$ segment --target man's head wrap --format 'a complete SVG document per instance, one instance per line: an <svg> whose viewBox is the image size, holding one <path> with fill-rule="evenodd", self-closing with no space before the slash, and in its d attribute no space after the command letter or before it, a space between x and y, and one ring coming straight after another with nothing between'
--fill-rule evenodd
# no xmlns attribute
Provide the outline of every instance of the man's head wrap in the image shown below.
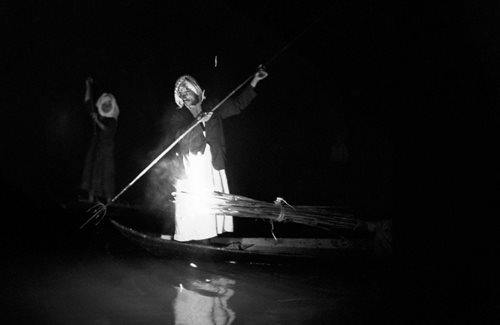
<svg viewBox="0 0 500 325"><path fill-rule="evenodd" d="M107 93L103 93L99 98L97 101L96 105L98 109L98 111L101 116L113 118L118 119L119 113L119 108L116 101L115 97L111 94ZM106 101L110 101L111 103L111 110L107 112L104 112L102 107L103 105Z"/></svg>
<svg viewBox="0 0 500 325"><path fill-rule="evenodd" d="M199 98L201 103L205 99L204 90L202 90L196 80L192 77L188 75L184 75L177 79L175 85L174 94L175 102L180 109L184 104L181 94L188 89L194 92Z"/></svg>

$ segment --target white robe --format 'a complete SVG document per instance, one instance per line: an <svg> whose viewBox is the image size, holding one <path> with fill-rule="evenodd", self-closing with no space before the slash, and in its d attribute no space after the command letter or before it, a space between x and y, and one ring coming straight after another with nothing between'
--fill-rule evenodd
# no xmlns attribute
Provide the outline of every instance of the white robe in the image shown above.
<svg viewBox="0 0 500 325"><path fill-rule="evenodd" d="M195 195L186 196L182 195L175 198L175 229L174 240L181 241L200 240L215 237L219 234L233 231L233 217L229 216L207 212L207 207L209 203L209 195L214 191L229 193L229 189L225 170L215 170L212 165L212 157L209 144L207 144L204 155L200 152L196 154L191 153L183 159L184 166L187 178L177 182L176 191L184 191Z"/></svg>

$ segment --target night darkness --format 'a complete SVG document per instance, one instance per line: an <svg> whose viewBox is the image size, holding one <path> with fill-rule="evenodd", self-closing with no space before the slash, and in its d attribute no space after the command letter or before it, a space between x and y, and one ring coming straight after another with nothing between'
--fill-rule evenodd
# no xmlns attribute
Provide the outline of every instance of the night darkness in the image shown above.
<svg viewBox="0 0 500 325"><path fill-rule="evenodd" d="M90 122L82 104L86 76L94 77L96 94L111 92L117 97L121 112L116 142L117 188L123 188L152 160L166 132L163 119L173 104L173 83L182 73L194 75L210 95L222 98L256 70L257 66L274 58L267 68L270 75L258 88L259 96L244 113L225 122L228 151L228 176L232 192L270 202L280 195L297 204L348 204L367 216L387 218L392 215L392 143L389 89L395 85L393 64L399 60L401 36L396 27L402 18L391 15L390 8L344 3L318 7L302 1L282 2L255 2L250 6L232 4L228 1L205 2L187 1L182 6L156 2L147 5L131 0L112 5L71 1L53 6L36 2L8 8L5 23L12 36L6 54L10 60L7 105L17 109L6 112L10 122L5 138L6 160L5 176L10 185L18 188L20 195L39 204L69 201L76 194L90 135ZM351 156L347 174L338 186L333 178L337 167L330 159L330 151L337 135L343 138ZM146 181L140 181L121 199L133 203L141 202ZM187 15L193 18L186 24Z"/></svg>
<svg viewBox="0 0 500 325"><path fill-rule="evenodd" d="M468 3L466 16L454 15L454 11L436 5L422 10L422 21L404 5L375 4L369 1L337 2L321 6L302 1L258 1L251 4L235 4L229 1L185 1L182 6L160 2L143 3L127 0L114 4L72 1L49 5L34 0L23 4L3 5L2 22L7 46L2 50L5 66L3 75L4 105L2 135L4 197L43 206L71 201L76 195L90 135L90 122L82 104L85 77L94 77L96 94L106 91L116 95L121 111L116 141L117 188L122 188L142 170L165 144L165 118L173 104L172 87L177 77L186 73L195 76L210 95L222 98L254 71L259 64L275 58L267 68L270 76L258 86L259 96L244 113L225 122L228 157L227 166L230 186L235 193L270 202L280 195L297 204L347 204L367 218L394 217L393 183L396 144L401 164L406 162L403 152L410 151L410 166L401 169L410 191L440 191L423 180L437 181L430 174L442 169L449 153L471 138L452 142L451 135L462 123L488 132L498 119L493 108L497 101L498 67L494 54L498 38L491 27L496 13ZM343 137L350 154L348 167L342 170L331 161L330 150L337 136ZM141 180L121 198L130 203L142 202L145 182ZM447 110L464 103L488 109L485 121L457 109ZM443 123L450 120L448 132L441 132Z"/></svg>
<svg viewBox="0 0 500 325"><path fill-rule="evenodd" d="M83 105L85 79L91 75L95 81L95 93L110 92L116 96L120 109L116 145L117 191L124 187L168 145L166 123L169 110L174 108L173 84L180 75L189 74L196 77L209 96L223 98L264 63L274 58L267 68L270 76L257 85L258 96L244 112L223 122L227 146L227 171L231 192L270 203L280 196L293 205L346 205L365 219L395 219L406 224L416 240L410 243L411 267L428 275L437 269L418 263L433 254L442 274L458 265L463 274L481 263L478 256L467 262L449 261L436 251L446 251L448 257L463 254L475 255L477 245L483 254L491 252L489 239L483 238L474 245L461 241L456 247L443 239L447 235L470 236L475 224L467 223L467 232L460 231L456 216L475 195L492 202L491 188L497 186L487 167L496 167L494 155L497 143L500 61L498 19L500 6L465 3L459 15L451 6L430 5L414 14L403 1L395 4L368 0L319 2L313 1L138 1L131 0L105 4L99 1L62 1L55 5L36 0L2 5L3 56L2 89L2 203L18 213L9 219L17 228L4 228L6 234L32 234L48 228L66 230L60 220L51 218L54 211L76 200L84 161L91 134L91 123ZM120 198L121 203L146 204L147 181L145 176ZM331 148L340 136L349 151L349 161L342 165L332 159ZM442 282L426 282L424 289L442 288L437 300L451 297L447 289L455 286L455 278ZM426 293L421 290L422 276L407 289L419 293L415 299L425 301ZM484 274L476 290L492 278ZM476 185L480 179L488 186ZM474 188L474 195L464 194ZM474 176L464 175L472 169Z"/></svg>

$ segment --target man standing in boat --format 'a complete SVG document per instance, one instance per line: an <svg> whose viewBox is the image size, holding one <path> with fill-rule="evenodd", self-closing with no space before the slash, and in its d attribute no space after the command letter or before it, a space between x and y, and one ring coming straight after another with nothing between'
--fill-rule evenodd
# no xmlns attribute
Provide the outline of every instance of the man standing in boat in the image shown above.
<svg viewBox="0 0 500 325"><path fill-rule="evenodd" d="M176 191L189 193L189 195L177 195L175 205L175 229L174 240L181 241L202 240L215 237L219 234L233 231L233 223L232 216L221 215L207 212L209 196L213 191L229 193L229 189L225 169L226 151L222 120L240 113L248 106L257 95L255 88L260 81L269 75L263 68L259 68L249 83L245 86L234 96L229 98L215 110L211 111L218 103L209 100L205 101L205 92L194 78L188 75L181 76L175 83L174 98L178 108L173 118L173 123L177 128L176 138L185 131L197 117L201 116L201 122L180 141L176 153L181 161L183 168L183 175L177 180Z"/></svg>
<svg viewBox="0 0 500 325"><path fill-rule="evenodd" d="M93 123L94 130L90 144L87 153L83 170L81 184L81 189L88 193L88 201L93 202L102 201L108 203L110 202L115 193L115 139L120 111L115 96L109 93L103 93L98 99L96 103L93 102L92 89L93 79L89 77L86 81L85 102L88 107ZM94 109L94 104L97 109Z"/></svg>

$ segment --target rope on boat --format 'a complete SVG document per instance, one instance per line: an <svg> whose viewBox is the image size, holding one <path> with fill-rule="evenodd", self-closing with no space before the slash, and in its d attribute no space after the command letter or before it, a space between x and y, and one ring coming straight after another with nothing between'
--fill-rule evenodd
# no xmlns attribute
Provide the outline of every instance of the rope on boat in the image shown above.
<svg viewBox="0 0 500 325"><path fill-rule="evenodd" d="M281 197L277 197L277 198L274 202L275 205L279 205L280 207L280 212L277 218L276 217L276 221L281 222L285 220L285 211L284 204L288 205L289 206L293 209L295 210L296 209L292 206L282 198ZM278 241L278 240L274 233L274 224L273 219L270 219L271 229L271 234L276 242Z"/></svg>
<svg viewBox="0 0 500 325"><path fill-rule="evenodd" d="M280 213L276 220L276 221L280 222L285 220L285 211L284 204L289 205L292 209L297 210L282 198L280 197L276 197L278 198L274 201L274 204L279 205L281 209L280 208Z"/></svg>
<svg viewBox="0 0 500 325"><path fill-rule="evenodd" d="M276 242L278 242L278 240L274 233L274 224L272 219L270 219L271 229L271 234L275 241Z"/></svg>

